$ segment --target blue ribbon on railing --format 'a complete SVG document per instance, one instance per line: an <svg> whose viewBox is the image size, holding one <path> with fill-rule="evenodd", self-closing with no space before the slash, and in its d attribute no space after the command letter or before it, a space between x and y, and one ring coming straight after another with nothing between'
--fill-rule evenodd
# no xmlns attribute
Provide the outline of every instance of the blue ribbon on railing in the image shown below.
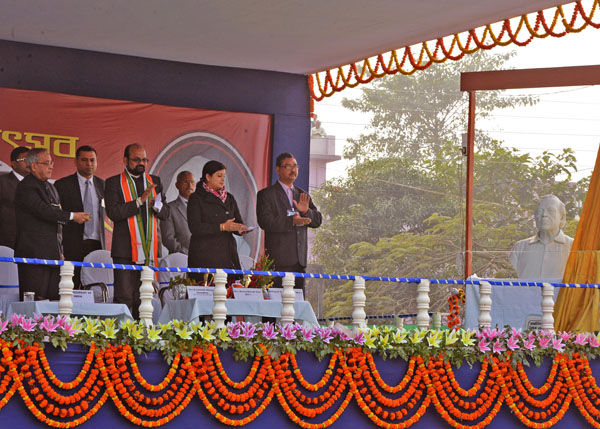
<svg viewBox="0 0 600 429"><path fill-rule="evenodd" d="M484 279L462 280L440 279L408 278L369 276L361 276L366 281L383 281L401 283L419 283L423 280L428 280L431 284L450 285L480 285L483 280L494 286L509 286L542 287L544 282L511 281L505 280ZM95 262L84 262L72 261L72 264L77 267L101 268L142 271L144 266L138 265L101 263ZM65 261L59 260L50 260L34 258L6 257L0 256L0 262L7 262L44 265L63 266ZM166 272L217 273L215 268L160 267L159 267L148 266L150 269L157 272ZM296 277L337 280L355 280L357 276L353 275L322 274L316 273L304 273L290 272ZM287 272L273 271L263 271L228 269L222 269L226 274L278 276L283 278ZM600 284L552 283L548 283L554 287L585 288L593 288L600 289Z"/></svg>

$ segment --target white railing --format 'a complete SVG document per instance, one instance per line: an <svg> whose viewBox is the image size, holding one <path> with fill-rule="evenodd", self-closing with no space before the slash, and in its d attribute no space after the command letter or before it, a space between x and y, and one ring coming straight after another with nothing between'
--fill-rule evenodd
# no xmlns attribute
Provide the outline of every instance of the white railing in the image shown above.
<svg viewBox="0 0 600 429"><path fill-rule="evenodd" d="M479 279L462 281L456 280L447 280L341 275L271 272L244 270L186 268L180 267L151 267L131 265L117 265L101 263L78 262L0 257L0 262L27 263L60 266L59 301L59 315L70 315L72 311L73 280L74 266L84 266L111 269L125 269L141 271L140 299L141 303L139 309L140 319L148 326L152 324L152 301L154 290L152 285L156 271L215 273L215 281L213 318L219 326L223 326L227 317L226 290L227 274L245 274L279 276L284 277L283 281L281 323L293 323L295 314L294 306L295 296L293 289L296 276L312 278L354 280L352 300L353 301L352 324L355 330L364 328L367 322L365 310L366 301L365 288L365 281L387 281L417 284L417 305L416 324L418 328L426 328L430 326L431 320L429 310L430 301L429 294L431 283L444 285L455 284L461 285L470 284L478 285L480 295L478 325L482 328L491 326L492 286L535 286L541 289L542 329L553 332L554 287L573 287L600 288L600 284L573 284L486 280ZM396 318L396 326L401 327L403 322L402 318ZM434 325L439 325L441 321L436 319Z"/></svg>

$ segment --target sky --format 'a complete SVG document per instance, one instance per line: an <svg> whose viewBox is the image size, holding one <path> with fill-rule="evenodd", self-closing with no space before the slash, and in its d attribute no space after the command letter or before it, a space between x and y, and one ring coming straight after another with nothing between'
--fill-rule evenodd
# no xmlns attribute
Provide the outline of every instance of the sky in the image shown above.
<svg viewBox="0 0 600 429"><path fill-rule="evenodd" d="M506 145L534 155L539 155L545 150L558 153L565 147L571 147L576 153L578 172L574 177L575 181L592 173L600 141L600 86L586 86L503 91L502 95L508 97L527 94L536 95L540 101L534 106L497 111L490 120L477 122L477 128L486 131L493 137L504 141ZM544 39L535 39L526 47L513 46L492 48L492 53L514 50L517 54L507 64L509 68L523 69L528 68L561 67L584 65L600 65L600 30L589 27L580 33L568 34L562 38L548 37ZM370 120L370 114L353 112L341 107L342 98L355 98L360 96L361 88L369 85L360 85L356 88L346 90L315 104L315 112L328 134L336 136L336 153L341 155L347 139L358 136L364 131ZM343 176L352 160L342 160L328 164L327 179ZM398 76L407 79L411 77Z"/></svg>

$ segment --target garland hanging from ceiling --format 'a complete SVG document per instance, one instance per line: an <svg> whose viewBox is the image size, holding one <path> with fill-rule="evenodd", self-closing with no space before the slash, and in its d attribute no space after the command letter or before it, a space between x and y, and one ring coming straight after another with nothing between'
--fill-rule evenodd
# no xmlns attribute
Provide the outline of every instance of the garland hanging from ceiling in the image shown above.
<svg viewBox="0 0 600 429"><path fill-rule="evenodd" d="M507 19L500 23L491 24L447 37L423 43L419 46L410 46L395 50L348 65L310 75L308 79L311 95L311 112L313 111L314 101L320 101L348 87L352 88L370 82L376 78L397 74L410 75L419 70L424 70L436 63L442 63L448 60L458 61L468 54L474 53L482 49L488 50L498 46L506 46L512 43L518 46L526 46L535 38L562 37L569 33L578 33L589 26L600 30L600 18L594 19L596 14L600 14L600 0L594 0L587 11L580 1L574 3L570 18L563 5L533 14L524 15L519 18ZM415 54L420 47L419 53Z"/></svg>

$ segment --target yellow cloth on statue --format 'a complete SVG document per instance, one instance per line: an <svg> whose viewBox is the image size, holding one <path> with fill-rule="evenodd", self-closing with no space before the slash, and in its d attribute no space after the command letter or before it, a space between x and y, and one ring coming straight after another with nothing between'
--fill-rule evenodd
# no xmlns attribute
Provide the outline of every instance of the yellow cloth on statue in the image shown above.
<svg viewBox="0 0 600 429"><path fill-rule="evenodd" d="M599 151L594 169L569 258L566 265L563 279L563 283L600 284L600 273L598 269L600 264L600 149ZM598 331L600 327L599 320L599 299L600 293L599 289L583 288L561 288L557 300L554 311L555 331L568 331L589 332Z"/></svg>

